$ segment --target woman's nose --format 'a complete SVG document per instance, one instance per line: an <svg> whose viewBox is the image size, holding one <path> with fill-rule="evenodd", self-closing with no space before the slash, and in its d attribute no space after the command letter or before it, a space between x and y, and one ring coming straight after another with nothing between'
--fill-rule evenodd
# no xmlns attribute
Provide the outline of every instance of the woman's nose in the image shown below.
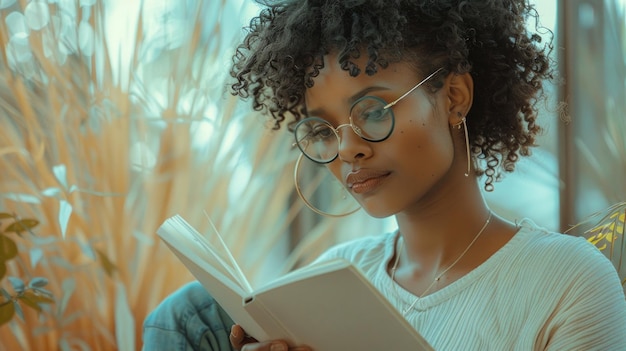
<svg viewBox="0 0 626 351"><path fill-rule="evenodd" d="M338 155L341 160L347 162L353 162L358 159L368 157L371 153L370 143L360 137L350 124L345 124L337 127L336 129L339 136Z"/></svg>

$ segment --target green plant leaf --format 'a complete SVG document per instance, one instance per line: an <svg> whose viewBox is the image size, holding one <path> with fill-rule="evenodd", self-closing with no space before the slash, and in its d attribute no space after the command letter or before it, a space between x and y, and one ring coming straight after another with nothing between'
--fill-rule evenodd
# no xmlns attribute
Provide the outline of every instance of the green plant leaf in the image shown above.
<svg viewBox="0 0 626 351"><path fill-rule="evenodd" d="M30 290L28 292L27 290L23 296L26 296L31 300L39 304L53 304L56 302L55 299L49 296L44 295L33 292L35 291Z"/></svg>
<svg viewBox="0 0 626 351"><path fill-rule="evenodd" d="M54 299L47 297L47 296L35 294L33 291L27 291L22 295L17 298L28 306L40 312L42 311L40 304L51 304L55 303Z"/></svg>
<svg viewBox="0 0 626 351"><path fill-rule="evenodd" d="M0 234L0 262L3 263L17 256L18 250L16 243L10 238L4 235Z"/></svg>
<svg viewBox="0 0 626 351"><path fill-rule="evenodd" d="M19 234L24 231L30 230L39 224L39 221L35 219L21 219L9 225L5 230L5 232L15 232Z"/></svg>
<svg viewBox="0 0 626 351"><path fill-rule="evenodd" d="M23 310L17 301L13 300L15 301L12 301L12 305L14 306L14 310L17 315L23 320L25 319L24 316Z"/></svg>
<svg viewBox="0 0 626 351"><path fill-rule="evenodd" d="M63 164L59 164L61 165L57 165L53 166L53 172L58 181L62 186L63 188L67 189L68 185L67 180L67 170L65 165Z"/></svg>
<svg viewBox="0 0 626 351"><path fill-rule="evenodd" d="M37 247L33 248L31 248L29 254L31 266L32 268L36 268L39 263L44 257L44 252L41 248Z"/></svg>
<svg viewBox="0 0 626 351"><path fill-rule="evenodd" d="M18 297L18 299L26 305L39 312L43 311L42 310L38 303L25 294Z"/></svg>
<svg viewBox="0 0 626 351"><path fill-rule="evenodd" d="M12 286L15 291L19 294L23 293L25 289L25 285L22 279L15 277L10 276L8 279Z"/></svg>
<svg viewBox="0 0 626 351"><path fill-rule="evenodd" d="M36 196L28 194L12 193L4 193L3 192L2 197L15 201L20 202L32 204L39 204L41 203L40 199Z"/></svg>
<svg viewBox="0 0 626 351"><path fill-rule="evenodd" d="M35 277L28 283L29 287L36 287L40 288L45 286L48 284L48 280L46 278L40 277Z"/></svg>
<svg viewBox="0 0 626 351"><path fill-rule="evenodd" d="M2 325L9 322L13 317L15 313L15 309L14 305L12 301L7 301L7 302L0 304L0 325Z"/></svg>
<svg viewBox="0 0 626 351"><path fill-rule="evenodd" d="M59 200L59 207L58 222L61 229L62 238L66 237L67 228L69 220L73 210L73 208L71 204L64 200Z"/></svg>
<svg viewBox="0 0 626 351"><path fill-rule="evenodd" d="M0 293L5 297L6 301L8 301L12 300L12 296L3 288L0 288Z"/></svg>
<svg viewBox="0 0 626 351"><path fill-rule="evenodd" d="M49 298L49 299L53 299L54 295L50 291L43 288L38 287L34 287L31 289L39 294L37 295L45 296Z"/></svg>
<svg viewBox="0 0 626 351"><path fill-rule="evenodd" d="M50 187L52 188L47 188L42 191L41 193L43 196L50 197L56 197L61 195L62 193L61 189L57 187Z"/></svg>
<svg viewBox="0 0 626 351"><path fill-rule="evenodd" d="M110 277L112 277L114 272L118 269L117 268L105 254L99 250L95 249L97 250L95 250L101 262L102 266L105 271L106 274Z"/></svg>
<svg viewBox="0 0 626 351"><path fill-rule="evenodd" d="M71 277L66 279L62 283L62 294L61 298L60 303L56 305L57 307L57 314L63 315L70 299L76 289L76 283L75 278Z"/></svg>

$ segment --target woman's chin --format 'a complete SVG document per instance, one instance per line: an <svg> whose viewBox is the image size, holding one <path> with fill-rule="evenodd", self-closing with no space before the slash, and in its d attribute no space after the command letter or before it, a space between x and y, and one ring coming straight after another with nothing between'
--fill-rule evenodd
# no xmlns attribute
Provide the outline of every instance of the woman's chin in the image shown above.
<svg viewBox="0 0 626 351"><path fill-rule="evenodd" d="M377 218L386 218L395 215L395 213L390 211L389 212L389 208L382 208L379 206L367 206L362 204L362 207L365 212L372 217Z"/></svg>

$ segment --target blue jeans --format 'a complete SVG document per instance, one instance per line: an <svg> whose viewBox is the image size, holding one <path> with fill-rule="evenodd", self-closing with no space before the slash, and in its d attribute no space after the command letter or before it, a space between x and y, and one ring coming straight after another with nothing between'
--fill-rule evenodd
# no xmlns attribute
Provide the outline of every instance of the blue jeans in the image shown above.
<svg viewBox="0 0 626 351"><path fill-rule="evenodd" d="M231 347L229 339L230 329L234 323L202 286L199 282L193 282L184 286L166 298L149 314L144 322L143 331L143 351L189 351L193 350L216 351L235 350Z"/></svg>

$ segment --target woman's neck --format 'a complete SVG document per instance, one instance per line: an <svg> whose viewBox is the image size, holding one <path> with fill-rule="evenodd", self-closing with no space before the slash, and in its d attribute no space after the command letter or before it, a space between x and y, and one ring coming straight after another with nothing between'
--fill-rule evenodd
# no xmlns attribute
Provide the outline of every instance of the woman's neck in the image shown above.
<svg viewBox="0 0 626 351"><path fill-rule="evenodd" d="M489 215L490 211L475 181L467 179L466 183L438 192L436 196L426 197L414 207L396 215L400 233L403 237L406 257L410 262L422 262L422 264L437 266L448 262L465 249L485 224ZM490 228L485 228L486 233Z"/></svg>

